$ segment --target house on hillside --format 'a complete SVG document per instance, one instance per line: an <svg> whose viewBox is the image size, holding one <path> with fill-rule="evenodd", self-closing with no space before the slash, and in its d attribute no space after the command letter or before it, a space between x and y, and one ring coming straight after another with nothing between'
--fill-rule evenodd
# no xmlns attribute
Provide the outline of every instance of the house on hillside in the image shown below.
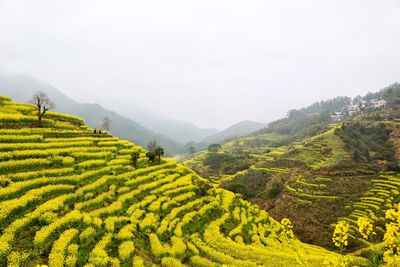
<svg viewBox="0 0 400 267"><path fill-rule="evenodd" d="M331 113L331 121L336 122L340 122L343 118L343 114L344 113L335 111L332 115Z"/></svg>
<svg viewBox="0 0 400 267"><path fill-rule="evenodd" d="M358 105L361 109L366 107L368 104L368 102L366 100L362 99L358 100L353 100L353 105Z"/></svg>
<svg viewBox="0 0 400 267"><path fill-rule="evenodd" d="M379 109L385 107L386 105L386 100L382 99L371 99L370 101L371 107Z"/></svg>
<svg viewBox="0 0 400 267"><path fill-rule="evenodd" d="M350 116L351 116L356 113L360 111L360 105L356 105L358 104L354 105L351 105L347 107L347 110Z"/></svg>

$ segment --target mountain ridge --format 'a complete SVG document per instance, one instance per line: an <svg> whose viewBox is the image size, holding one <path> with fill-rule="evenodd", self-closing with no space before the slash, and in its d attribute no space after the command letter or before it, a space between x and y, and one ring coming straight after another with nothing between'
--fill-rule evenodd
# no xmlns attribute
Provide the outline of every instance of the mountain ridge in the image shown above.
<svg viewBox="0 0 400 267"><path fill-rule="evenodd" d="M219 132L219 131L213 128L201 128L189 122L180 121L175 119L169 118L143 107L138 107L135 105L131 105L127 103L116 103L112 109L123 115L136 121L143 125L145 127L154 131L158 133L162 133L167 136L171 138L175 141L180 143L185 144L189 142L199 142L203 139L209 136Z"/></svg>
<svg viewBox="0 0 400 267"><path fill-rule="evenodd" d="M252 133L261 129L267 126L267 124L265 123L257 122L249 120L244 120L232 125L225 129L219 132L205 138L200 142L207 143L218 143L222 142L227 139L244 136L244 135Z"/></svg>

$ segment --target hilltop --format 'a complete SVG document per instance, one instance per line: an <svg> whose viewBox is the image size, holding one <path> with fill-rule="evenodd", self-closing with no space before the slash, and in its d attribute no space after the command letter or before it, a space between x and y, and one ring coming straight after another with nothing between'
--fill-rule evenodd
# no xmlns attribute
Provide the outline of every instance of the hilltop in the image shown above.
<svg viewBox="0 0 400 267"><path fill-rule="evenodd" d="M80 117L53 112L47 113L43 120L43 127L37 127L34 106L11 102L11 98L1 97L0 102L0 264L11 266L34 266L39 263L51 266L149 266L155 264L165 266L288 266L320 266L322 262L340 262L342 256L319 247L305 244L294 238L287 222L282 225L266 212L229 191L213 186L190 169L165 158L160 163L150 162L145 155L146 151L141 147L106 133L99 134L86 126ZM136 152L140 155L135 168L131 160L131 154ZM362 264L366 261L356 257L346 256L355 264Z"/></svg>
<svg viewBox="0 0 400 267"><path fill-rule="evenodd" d="M398 121L400 110L400 84L396 83L380 91L351 99L347 97L339 97L331 100L318 102L308 107L290 111L287 117L271 123L264 129L244 137L231 140L223 144L219 151L203 151L183 161L184 164L192 168L199 174L221 187L241 194L244 198L268 211L275 218L281 219L287 217L291 219L295 227L295 232L302 241L330 248L334 247L331 238L335 225L342 220L349 222L351 230L350 249L355 250L365 246L358 235L357 222L358 218L367 218L377 226L377 240L382 240L385 227L385 212L399 204L400 177L399 172L400 152L400 125Z"/></svg>

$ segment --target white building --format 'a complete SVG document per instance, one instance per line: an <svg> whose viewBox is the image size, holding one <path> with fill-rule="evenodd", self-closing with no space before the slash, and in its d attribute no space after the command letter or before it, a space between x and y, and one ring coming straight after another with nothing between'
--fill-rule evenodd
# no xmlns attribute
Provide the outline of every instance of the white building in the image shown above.
<svg viewBox="0 0 400 267"><path fill-rule="evenodd" d="M383 99L372 99L370 102L371 106L374 108L382 108L386 106L386 101Z"/></svg>
<svg viewBox="0 0 400 267"><path fill-rule="evenodd" d="M352 105L347 107L347 110L350 116L354 114L355 113L360 111L360 106L356 104L357 105Z"/></svg>
<svg viewBox="0 0 400 267"><path fill-rule="evenodd" d="M342 120L343 116L342 112L333 112L335 113L331 114L331 120L335 122L340 122Z"/></svg>

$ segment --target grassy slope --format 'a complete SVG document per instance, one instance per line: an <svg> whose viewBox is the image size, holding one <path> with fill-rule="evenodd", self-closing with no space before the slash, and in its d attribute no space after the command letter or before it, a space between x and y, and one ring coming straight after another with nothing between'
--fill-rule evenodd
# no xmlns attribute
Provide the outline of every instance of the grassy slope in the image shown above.
<svg viewBox="0 0 400 267"><path fill-rule="evenodd" d="M335 128L340 127L332 125L329 130L300 142L295 142L285 147L271 148L270 143L266 142L259 147L246 146L250 139L258 139L262 138L276 141L280 138L272 135L266 136L249 136L223 145L223 153L235 153L232 147L242 144L240 152L251 156L253 163L251 167L231 175L216 173L211 178L218 183L222 182L223 187L235 190L239 188L243 191L242 187L229 187L238 183L246 186L248 191L254 191L257 195L245 194L250 201L257 204L268 211L274 218L280 219L284 217L290 218L294 224L296 233L301 240L326 247L332 247L331 236L334 224L340 219L344 218L351 223L354 239L350 246L355 248L361 245L357 241L355 222L359 216L368 216L373 212L377 212L375 221L382 230L384 222L382 217L385 210L399 201L398 195L399 185L393 173L388 179L385 174L378 174L379 167L371 163L358 163L353 161L351 155L344 148L343 142L334 132ZM211 172L209 166L204 166L204 160L207 156L207 152L203 152L198 156L183 162L201 174ZM271 186L277 182L283 184L283 189L275 198L269 195ZM387 123L387 127L394 127L395 123ZM379 192L378 199L372 199ZM393 140L397 133L392 132ZM381 199L386 195L387 199Z"/></svg>
<svg viewBox="0 0 400 267"><path fill-rule="evenodd" d="M36 128L31 106L12 103L6 98L1 98L0 111L0 224L0 265L19 266L34 266L39 263L60 266L66 263L79 266L104 266L108 265L119 266L149 266L153 263L165 266L179 266L183 264L193 266L254 266L258 265L279 266L303 265L302 260L309 266L320 266L324 259L339 259L339 255L318 247L304 244L295 239L289 239L282 233L281 226L265 212L225 190L213 188L201 193L198 184L202 179L187 168L174 162L165 160L159 165L152 166L143 155L145 151L129 142L107 135L93 135L91 130L85 126L79 118L54 113L45 120L45 128ZM142 153L136 169L130 166L130 155L134 150Z"/></svg>
<svg viewBox="0 0 400 267"><path fill-rule="evenodd" d="M344 212L343 207L354 200L360 193L358 192L365 190L369 184L365 177L361 177L336 175L331 176L324 170L332 166L340 165L350 160L349 155L343 150L340 140L333 133L333 129L311 138L300 144L296 144L279 158L295 162L299 161L306 164L309 168L291 167L290 175L286 177L284 191L276 198L270 198L259 196L256 202L261 203L273 214L278 217L282 217L286 216L293 220L297 233L305 241L329 247L331 243L330 239L332 231L330 225L336 222L338 216ZM278 164L286 164L283 162Z"/></svg>

